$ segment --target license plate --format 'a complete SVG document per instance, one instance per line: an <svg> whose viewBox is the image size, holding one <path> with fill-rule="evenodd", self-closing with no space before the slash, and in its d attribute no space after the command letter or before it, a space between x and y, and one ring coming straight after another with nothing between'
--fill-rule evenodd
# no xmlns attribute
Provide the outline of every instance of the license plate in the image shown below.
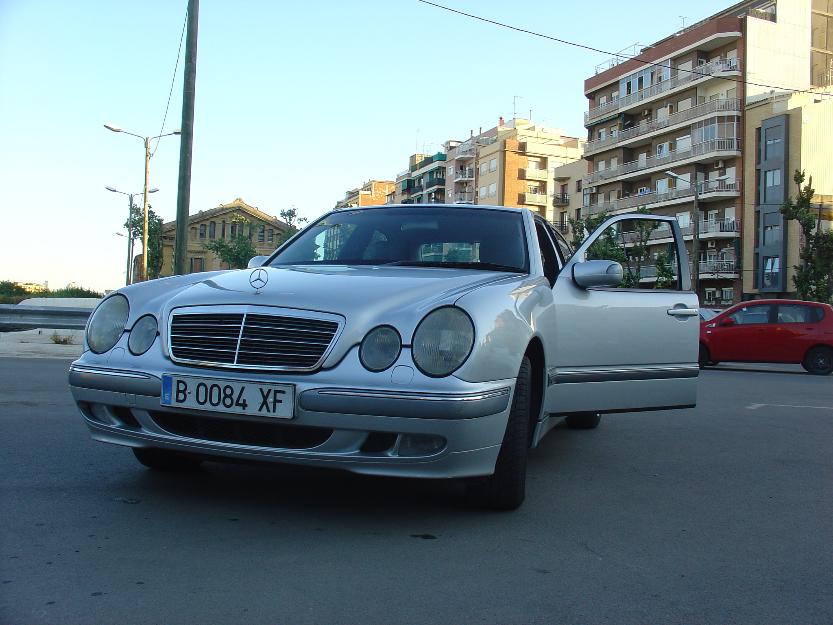
<svg viewBox="0 0 833 625"><path fill-rule="evenodd" d="M161 405L217 412L252 415L276 418L291 419L294 415L294 386L287 384L268 384L250 381L171 375L164 374L162 378L162 390Z"/></svg>

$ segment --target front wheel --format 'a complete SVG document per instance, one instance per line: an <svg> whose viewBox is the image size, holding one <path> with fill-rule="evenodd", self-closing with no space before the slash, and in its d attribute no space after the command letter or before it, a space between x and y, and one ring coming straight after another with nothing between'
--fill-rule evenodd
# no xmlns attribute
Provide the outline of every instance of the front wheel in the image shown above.
<svg viewBox="0 0 833 625"><path fill-rule="evenodd" d="M170 472L196 470L202 462L200 458L184 453L175 452L157 448L131 448L138 462L151 469Z"/></svg>
<svg viewBox="0 0 833 625"><path fill-rule="evenodd" d="M709 349L704 345L700 343L699 350L699 368L701 369L708 365L713 363L710 360L710 356Z"/></svg>
<svg viewBox="0 0 833 625"><path fill-rule="evenodd" d="M470 502L477 506L499 510L513 510L521 505L525 497L525 490L531 404L531 364L528 358L524 357L519 371L507 426L493 475L472 479L467 485L467 495Z"/></svg>
<svg viewBox="0 0 833 625"><path fill-rule="evenodd" d="M812 348L808 351L802 364L806 371L815 375L829 375L833 370L833 349L826 347L820 346Z"/></svg>

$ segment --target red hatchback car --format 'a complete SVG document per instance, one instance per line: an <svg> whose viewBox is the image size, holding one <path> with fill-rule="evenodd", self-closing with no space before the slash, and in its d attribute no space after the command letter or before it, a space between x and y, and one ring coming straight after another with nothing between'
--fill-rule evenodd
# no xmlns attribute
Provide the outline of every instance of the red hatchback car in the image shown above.
<svg viewBox="0 0 833 625"><path fill-rule="evenodd" d="M833 372L833 305L793 300L755 300L735 305L708 321L701 322L699 359L701 367L708 364L716 364L722 361L788 363L801 364L810 374L827 375Z"/></svg>

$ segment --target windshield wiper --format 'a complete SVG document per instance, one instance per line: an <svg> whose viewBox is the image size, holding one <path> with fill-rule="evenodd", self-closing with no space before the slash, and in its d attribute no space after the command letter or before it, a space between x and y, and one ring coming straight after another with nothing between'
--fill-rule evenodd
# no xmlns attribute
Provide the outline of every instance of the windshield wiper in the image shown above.
<svg viewBox="0 0 833 625"><path fill-rule="evenodd" d="M519 267L485 262L452 262L430 261L405 260L382 263L380 264L388 266L422 267L439 268L470 269L519 273L528 273L525 269Z"/></svg>

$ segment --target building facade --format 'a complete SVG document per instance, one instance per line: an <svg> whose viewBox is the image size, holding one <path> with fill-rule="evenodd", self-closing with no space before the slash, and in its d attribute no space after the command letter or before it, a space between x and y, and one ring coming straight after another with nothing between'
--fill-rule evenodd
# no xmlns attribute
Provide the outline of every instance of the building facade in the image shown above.
<svg viewBox="0 0 833 625"><path fill-rule="evenodd" d="M231 239L241 235L249 237L258 254L267 255L274 251L288 227L286 223L245 203L240 197L233 201L189 216L188 223L188 232L187 255L185 267L187 273L229 269L214 253L206 249L205 245L212 240L221 239ZM163 223L162 236L163 263L160 277L173 275L173 259L176 221ZM141 267L141 255L137 257Z"/></svg>
<svg viewBox="0 0 833 625"><path fill-rule="evenodd" d="M388 194L394 190L395 182L388 180L370 180L360 187L347 191L344 198L336 203L335 210L365 206L369 206L385 204L387 199Z"/></svg>
<svg viewBox="0 0 833 625"><path fill-rule="evenodd" d="M743 230L743 266L752 270L743 272L743 299L795 297L796 293L793 278L803 243L799 224L784 219L779 209L788 198L796 196L798 189L793 180L794 171L803 171L815 190L813 201L818 209L819 228L829 229L833 218L833 98L823 93L775 94L746 106L745 154L751 155L745 162L744 223L754 225Z"/></svg>
<svg viewBox="0 0 833 625"><path fill-rule="evenodd" d="M641 50L637 56L614 58L584 82L589 107L584 120L589 133L584 155L589 170L583 182L583 215L624 213L643 208L655 213L676 216L687 240L700 250L690 269L699 273L699 297L704 304L725 306L741 300L741 222L744 204L744 106L769 91L764 85L777 85L787 89L808 89L815 69L810 41L816 3L806 0L751 0L740 3ZM650 252L655 256L662 252L660 243Z"/></svg>
<svg viewBox="0 0 833 625"><path fill-rule="evenodd" d="M583 197L583 180L587 172L586 162L580 159L570 163L556 167L553 171L554 190L552 196L552 204L546 217L568 240L573 235L569 220L578 220L582 219Z"/></svg>

